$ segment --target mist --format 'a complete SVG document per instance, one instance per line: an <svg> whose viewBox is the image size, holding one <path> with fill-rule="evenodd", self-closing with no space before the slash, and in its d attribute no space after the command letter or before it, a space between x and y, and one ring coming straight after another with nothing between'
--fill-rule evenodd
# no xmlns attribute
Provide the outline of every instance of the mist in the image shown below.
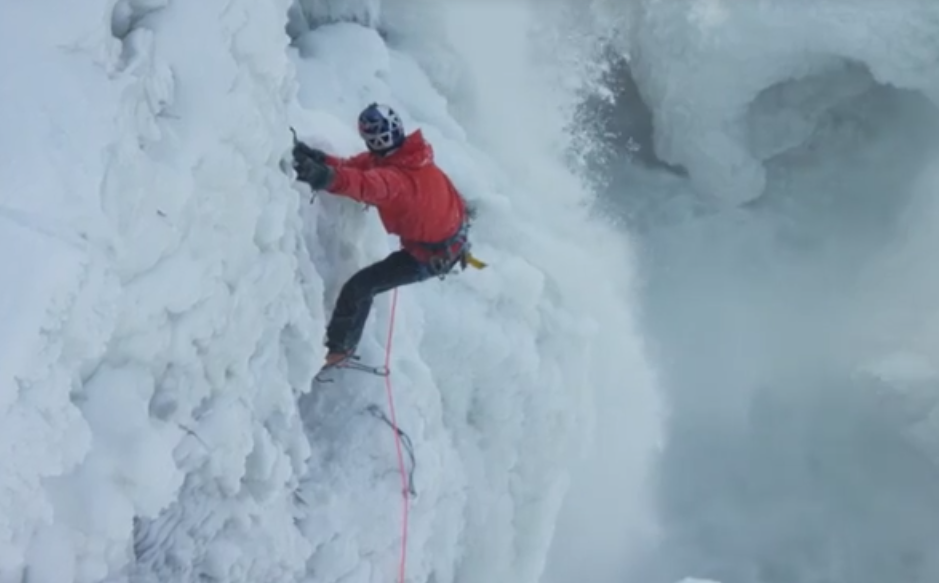
<svg viewBox="0 0 939 583"><path fill-rule="evenodd" d="M669 408L665 449L656 470L656 504L663 538L657 548L620 580L667 582L693 575L729 583L924 582L939 578L939 528L928 511L939 503L936 426L931 413L936 403L937 276L932 259L935 248L937 111L924 94L877 83L867 68L852 63L768 87L749 105L746 129L752 151L765 150L766 187L752 203L732 204L694 183L685 168L657 156L653 119L624 60L613 69L616 105L588 100L583 117L603 129L609 151L592 166L604 191L601 206L637 237L640 261L642 324ZM804 140L779 138L796 120L809 126Z"/></svg>

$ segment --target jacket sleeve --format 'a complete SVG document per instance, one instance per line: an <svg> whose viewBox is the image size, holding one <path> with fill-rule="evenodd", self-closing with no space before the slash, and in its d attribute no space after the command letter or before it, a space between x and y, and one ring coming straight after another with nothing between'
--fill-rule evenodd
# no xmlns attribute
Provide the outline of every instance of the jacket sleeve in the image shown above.
<svg viewBox="0 0 939 583"><path fill-rule="evenodd" d="M339 169L341 167L348 167L360 169L364 169L368 167L370 154L365 152L348 158L344 158L331 155L327 155L325 163L335 169Z"/></svg>
<svg viewBox="0 0 939 583"><path fill-rule="evenodd" d="M398 169L390 167L384 167L365 170L356 169L350 166L343 166L336 169L336 174L332 183L328 188L328 192L348 197L361 202L375 206L383 206L391 203L414 188L412 181L405 173Z"/></svg>

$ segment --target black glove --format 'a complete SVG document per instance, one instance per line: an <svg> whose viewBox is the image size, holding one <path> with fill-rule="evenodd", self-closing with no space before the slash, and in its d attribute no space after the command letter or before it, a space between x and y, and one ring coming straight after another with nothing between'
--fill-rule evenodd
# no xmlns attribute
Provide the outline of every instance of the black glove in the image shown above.
<svg viewBox="0 0 939 583"><path fill-rule="evenodd" d="M335 177L335 171L327 165L309 158L302 157L294 162L294 167L297 173L297 179L310 185L313 190L325 190L331 185Z"/></svg>
<svg viewBox="0 0 939 583"><path fill-rule="evenodd" d="M327 157L326 153L318 149L310 147L302 142L296 141L293 150L293 157L296 162L307 160L311 160L320 163L325 163Z"/></svg>

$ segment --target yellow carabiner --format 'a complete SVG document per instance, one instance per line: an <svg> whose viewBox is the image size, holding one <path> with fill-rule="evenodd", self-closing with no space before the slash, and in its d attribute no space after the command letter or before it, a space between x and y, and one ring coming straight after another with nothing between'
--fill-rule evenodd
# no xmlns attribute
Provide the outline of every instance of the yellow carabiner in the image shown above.
<svg viewBox="0 0 939 583"><path fill-rule="evenodd" d="M466 263L477 269L483 269L488 266L486 263L476 258L472 254L468 253L466 255Z"/></svg>

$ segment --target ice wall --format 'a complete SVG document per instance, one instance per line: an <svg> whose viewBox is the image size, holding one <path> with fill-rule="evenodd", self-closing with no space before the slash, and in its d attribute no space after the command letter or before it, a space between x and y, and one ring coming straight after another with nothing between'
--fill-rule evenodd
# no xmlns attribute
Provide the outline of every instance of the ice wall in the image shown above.
<svg viewBox="0 0 939 583"><path fill-rule="evenodd" d="M0 530L0 580L42 582L124 580L169 581L369 581L391 577L399 554L398 485L387 428L361 411L384 396L363 378L300 400L323 354L322 332L338 288L349 274L395 248L372 212L325 194L311 200L283 163L293 123L310 142L344 155L359 150L354 117L368 100L390 101L433 142L440 163L479 208L476 247L491 268L407 289L400 300L394 362L402 426L414 439L419 493L411 520L410 575L416 580L536 580L542 573L572 469L608 427L632 427L628 449L595 448L587 469L623 464L604 496L623 486L635 493L617 512L647 520L643 475L655 445L658 403L631 307L632 272L608 267L630 263L628 241L589 214L590 192L564 165L566 87L534 74L526 55L531 12L459 13L476 21L452 47L452 12L427 21L408 3L304 3L312 33L297 24L298 13L285 1L211 0L199 3L129 0L81 7L6 5L0 8L0 72L5 106L0 111L0 177L4 186L0 236L7 244L3 306L11 336L3 337L2 451L10 469L0 480L4 501ZM389 305L377 303L361 352L371 359L382 355ZM519 105L536 141L530 150L517 149L521 134L507 104Z"/></svg>
<svg viewBox="0 0 939 583"><path fill-rule="evenodd" d="M95 581L124 572L137 560L139 570L183 580L200 576L265 578L297 575L309 550L290 524L291 476L307 451L292 395L311 373L311 362L292 355L320 350L311 338L318 314L306 305L297 271L300 259L298 200L278 162L289 139L284 111L291 84L282 28L287 3L217 2L193 5L145 1L52 6L9 4L0 9L3 93L0 177L4 185L3 235L10 255L4 303L17 328L7 328L10 365L4 393L4 502L0 571L4 580ZM251 546L257 555L233 551Z"/></svg>

